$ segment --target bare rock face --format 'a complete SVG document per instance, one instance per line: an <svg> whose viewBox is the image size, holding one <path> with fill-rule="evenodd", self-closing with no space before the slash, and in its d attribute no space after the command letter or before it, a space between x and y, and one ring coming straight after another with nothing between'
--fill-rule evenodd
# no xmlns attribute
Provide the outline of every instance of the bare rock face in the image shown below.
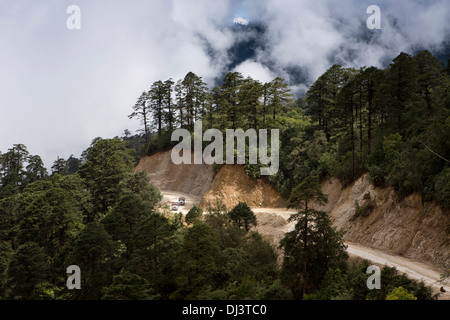
<svg viewBox="0 0 450 320"><path fill-rule="evenodd" d="M322 191L328 195L329 201L326 205L316 208L329 212L337 228L346 232L344 239L356 243L420 261L439 268L450 268L450 214L443 212L439 206L433 202L423 204L421 196L416 193L412 194L400 201L392 188L376 188L368 181L368 176L364 175L352 184L343 189L337 180L322 182ZM368 208L366 212L362 209Z"/></svg>
<svg viewBox="0 0 450 320"><path fill-rule="evenodd" d="M283 259L283 252L279 246L280 240L283 239L287 231L288 223L285 219L278 215L274 213L264 212L256 212L255 215L257 219L257 226L253 229L260 233L264 239L270 243L274 249L278 256L278 265L281 266Z"/></svg>
<svg viewBox="0 0 450 320"><path fill-rule="evenodd" d="M323 206L314 206L329 213L336 228L345 231L345 240L390 253L399 255L419 261L440 269L450 268L450 213L445 213L435 202L423 203L420 195L416 193L412 194L400 201L392 188L378 188L372 185L368 179L368 175L364 175L345 188L335 179L322 182L322 190L328 197L328 203ZM142 158L135 171L144 170L153 184L162 190L175 192L191 195L201 207L205 208L210 203L214 203L219 197L229 210L241 201L246 202L251 208L272 208L285 210L285 199L270 185L261 179L253 179L245 175L243 165L223 165L214 177L213 165L175 165L171 160L171 150ZM267 236L272 244L276 245L283 236L286 231L279 217L273 214L258 214L258 231Z"/></svg>
<svg viewBox="0 0 450 320"><path fill-rule="evenodd" d="M171 159L171 151L167 151L165 152L160 152L148 157L143 157L134 171L145 171L153 184L161 190L174 191L189 194L198 197L203 196L210 188L213 181L214 171L213 166L205 164L197 165L193 164L193 158L190 164L185 164L175 165Z"/></svg>

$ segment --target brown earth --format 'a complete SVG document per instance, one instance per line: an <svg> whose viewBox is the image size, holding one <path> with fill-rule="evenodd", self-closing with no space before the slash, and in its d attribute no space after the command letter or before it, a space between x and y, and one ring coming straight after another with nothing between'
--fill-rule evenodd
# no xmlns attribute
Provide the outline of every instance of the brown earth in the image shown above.
<svg viewBox="0 0 450 320"><path fill-rule="evenodd" d="M268 210L264 210L264 212L260 212L253 210L255 214L257 221L257 226L252 229L258 231L265 240L269 242L276 252L278 257L278 263L280 267L283 259L283 251L279 247L280 240L284 237L289 228L287 218L281 216Z"/></svg>
<svg viewBox="0 0 450 320"><path fill-rule="evenodd" d="M185 164L175 165L171 159L171 151L160 152L148 157L143 157L134 171L145 171L151 182L162 191L168 191L182 193L201 199L200 206L204 209L210 201L215 202L216 198L220 198L229 210L241 201L246 203L252 207L260 207L285 208L285 201L279 192L266 182L261 179L253 179L247 176L242 165L222 165L214 178L214 169L212 165L203 164L199 165L191 164Z"/></svg>
<svg viewBox="0 0 450 320"><path fill-rule="evenodd" d="M145 171L153 184L161 190L173 191L193 195L191 196L199 197L203 196L210 188L213 181L214 171L213 166L205 164L197 165L193 164L193 154L191 164L183 164L177 165L172 162L171 157L171 151L167 151L165 152L160 152L148 157L143 157L134 171Z"/></svg>
<svg viewBox="0 0 450 320"><path fill-rule="evenodd" d="M440 268L450 268L450 214L444 213L436 203L432 202L423 204L420 194L414 193L399 202L393 188L377 188L370 183L366 174L346 188L342 188L341 184L336 180L322 182L322 191L328 195L328 203L321 207L315 206L330 214L336 227L346 232L344 239L355 243L412 259ZM368 210L367 216L356 216L355 200L362 207L370 205L373 211Z"/></svg>
<svg viewBox="0 0 450 320"><path fill-rule="evenodd" d="M210 189L203 197L200 203L200 207L205 208L208 203L214 203L217 197L221 199L228 209L232 208L240 202L245 202L251 207L260 207L285 208L285 201L279 192L270 185L261 179L253 179L247 176L242 165L222 165L215 177Z"/></svg>
<svg viewBox="0 0 450 320"><path fill-rule="evenodd" d="M442 211L437 204L432 202L423 204L420 194L415 193L399 202L393 188L376 188L369 181L366 174L344 189L336 179L322 182L322 191L328 195L328 203L321 207L316 207L329 213L336 227L346 232L344 238L345 242L364 246L367 250L374 249L393 255L415 260L440 270L450 269L450 214ZM285 201L275 189L261 179L252 179L246 176L242 165L223 165L214 178L213 166L206 165L174 165L170 159L171 151L159 153L142 159L136 169L146 171L152 182L165 193L169 200L170 196L176 198L178 194L192 197L192 203L205 207L208 202L220 197L229 210L240 201L245 201L255 212L258 222L257 230L276 247L283 235L293 227L293 223L286 224L286 220L294 211L285 209ZM355 200L363 208L367 207L366 216L356 216Z"/></svg>

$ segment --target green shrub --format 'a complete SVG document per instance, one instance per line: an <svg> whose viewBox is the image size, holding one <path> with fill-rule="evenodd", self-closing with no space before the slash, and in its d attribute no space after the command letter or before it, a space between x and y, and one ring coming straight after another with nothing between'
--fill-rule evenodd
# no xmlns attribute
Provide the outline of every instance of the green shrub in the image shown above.
<svg viewBox="0 0 450 320"><path fill-rule="evenodd" d="M437 176L435 184L435 196L438 203L442 208L446 209L450 209L450 168L446 168Z"/></svg>
<svg viewBox="0 0 450 320"><path fill-rule="evenodd" d="M417 300L417 297L407 291L407 290L400 286L400 287L395 288L387 295L386 300Z"/></svg>
<svg viewBox="0 0 450 320"><path fill-rule="evenodd" d="M356 199L355 202L355 215L356 217L363 216L367 216L374 210L375 206L373 203L369 192L368 192L364 194L363 199L364 204L361 207Z"/></svg>
<svg viewBox="0 0 450 320"><path fill-rule="evenodd" d="M191 224L200 219L201 219L203 212L203 210L199 207L195 205L189 210L190 211L186 214L185 219L186 223Z"/></svg>
<svg viewBox="0 0 450 320"><path fill-rule="evenodd" d="M383 169L381 167L374 165L369 167L369 180L374 186L379 187L385 187L386 185L385 173Z"/></svg>

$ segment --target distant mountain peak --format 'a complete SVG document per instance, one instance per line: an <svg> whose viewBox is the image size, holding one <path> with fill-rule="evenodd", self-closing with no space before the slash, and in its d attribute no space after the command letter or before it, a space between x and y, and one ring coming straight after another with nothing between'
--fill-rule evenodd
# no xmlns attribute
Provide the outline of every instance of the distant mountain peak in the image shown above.
<svg viewBox="0 0 450 320"><path fill-rule="evenodd" d="M242 17L236 17L233 19L233 23L236 24L245 25L245 26L249 24L249 21L246 19Z"/></svg>

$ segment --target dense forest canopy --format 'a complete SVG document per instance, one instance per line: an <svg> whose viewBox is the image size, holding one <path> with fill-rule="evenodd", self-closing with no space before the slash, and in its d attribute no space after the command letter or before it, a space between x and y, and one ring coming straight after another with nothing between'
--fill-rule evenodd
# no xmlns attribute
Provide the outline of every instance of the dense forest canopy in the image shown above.
<svg viewBox="0 0 450 320"><path fill-rule="evenodd" d="M313 84L305 96L295 101L287 84L281 77L265 84L235 72L226 75L220 87L209 89L200 76L190 72L181 80L156 81L139 97L129 117L141 120L142 132L134 136L126 130L123 137L110 139L95 138L79 159L73 156L67 160L58 158L48 172L39 156L29 154L25 145L17 144L0 155L0 298L7 299L384 299L404 295L419 299L432 299L431 288L400 275L394 268L382 268L382 289L371 291L365 286L367 263L355 264L349 262L340 232L333 228L326 212L311 209L311 203L324 203L328 199L320 190L320 178L336 178L347 185L367 171L375 186L393 186L400 198L412 192L421 192L424 201L436 200L444 210L450 209L450 70L426 50L413 56L402 52L385 70L372 67L350 69L334 64ZM280 266L276 250L253 229L257 222L251 208L241 202L234 208L227 208L219 201L208 206L203 216L203 210L195 206L185 217L157 207L162 196L144 173L133 171L140 156L172 147L171 134L178 127L192 131L197 120L203 120L204 129L280 129L280 172L267 178L288 200L289 206L299 211L290 218L297 223L293 231L288 232L280 244L285 253ZM77 264L82 270L81 290L67 290L66 285L66 267ZM257 165L245 165L246 174L258 177Z"/></svg>

